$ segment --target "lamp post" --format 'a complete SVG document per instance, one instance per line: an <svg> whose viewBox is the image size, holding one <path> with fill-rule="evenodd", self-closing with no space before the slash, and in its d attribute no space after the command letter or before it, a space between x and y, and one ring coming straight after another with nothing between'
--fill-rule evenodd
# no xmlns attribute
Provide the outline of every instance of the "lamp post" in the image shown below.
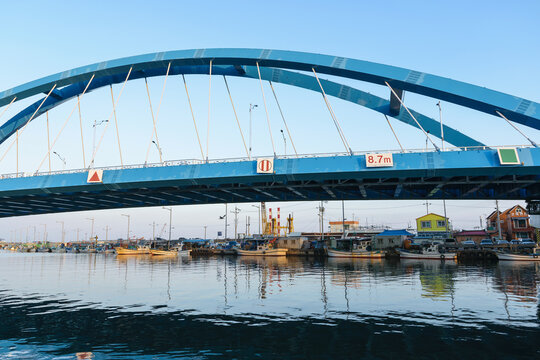
<svg viewBox="0 0 540 360"><path fill-rule="evenodd" d="M126 214L121 214L121 216L127 217L127 240L129 244L130 225L130 215Z"/></svg>
<svg viewBox="0 0 540 360"><path fill-rule="evenodd" d="M259 106L258 105L250 103L249 108L249 155L248 157L251 161L252 143L252 110Z"/></svg>
<svg viewBox="0 0 540 360"><path fill-rule="evenodd" d="M162 150L158 145L156 142L157 141L152 140L152 142L156 147L159 153L160 157L160 159L163 159Z"/></svg>
<svg viewBox="0 0 540 360"><path fill-rule="evenodd" d="M253 205L250 206L257 208L258 209L259 221L258 226L259 224L259 234L261 234L261 213L260 206L256 205L251 204Z"/></svg>
<svg viewBox="0 0 540 360"><path fill-rule="evenodd" d="M63 170L65 170L66 166L66 162L65 158L60 155L60 154L55 151L53 151L54 154L58 156L58 157L63 163Z"/></svg>
<svg viewBox="0 0 540 360"><path fill-rule="evenodd" d="M168 207L161 207L164 209L169 211L170 218L169 225L169 235L168 244L168 248L170 248L171 235L172 227L172 208Z"/></svg>
<svg viewBox="0 0 540 360"><path fill-rule="evenodd" d="M91 221L92 222L91 229L91 234L90 238L93 238L94 230L94 224L95 218L86 218L86 219Z"/></svg>
<svg viewBox="0 0 540 360"><path fill-rule="evenodd" d="M102 125L100 124L106 123L109 121L107 120L100 120L99 122L96 120L95 119L93 126L93 150L92 157L93 157L91 165L92 167L94 164L94 160L96 148L95 142L96 134L96 130L97 126Z"/></svg>
<svg viewBox="0 0 540 360"><path fill-rule="evenodd" d="M283 138L284 144L284 155L287 155L286 138L284 134L283 129L280 130L280 131Z"/></svg>
<svg viewBox="0 0 540 360"><path fill-rule="evenodd" d="M207 237L207 225L204 225L204 238L206 241Z"/></svg>
<svg viewBox="0 0 540 360"><path fill-rule="evenodd" d="M62 243L66 242L64 241L65 239L64 225L64 221L56 221L57 223L61 223L62 227Z"/></svg>

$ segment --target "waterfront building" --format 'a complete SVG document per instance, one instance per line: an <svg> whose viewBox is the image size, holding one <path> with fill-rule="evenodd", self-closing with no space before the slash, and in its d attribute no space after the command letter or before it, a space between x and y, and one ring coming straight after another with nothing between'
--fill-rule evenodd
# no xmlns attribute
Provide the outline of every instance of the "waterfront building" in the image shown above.
<svg viewBox="0 0 540 360"><path fill-rule="evenodd" d="M402 247L404 241L412 237L414 235L403 229L401 230L385 230L378 234L373 236L372 241L372 248L378 250L391 248Z"/></svg>
<svg viewBox="0 0 540 360"><path fill-rule="evenodd" d="M434 238L441 239L447 238L451 231L451 224L448 219L443 216L433 213L429 213L416 219L417 229L417 238L432 239Z"/></svg>
<svg viewBox="0 0 540 360"><path fill-rule="evenodd" d="M456 241L456 242L461 243L462 241L471 240L475 242L476 244L480 244L481 239L491 238L490 234L485 230L463 230L458 232L454 233L454 237Z"/></svg>
<svg viewBox="0 0 540 360"><path fill-rule="evenodd" d="M487 231L495 237L498 237L497 217L500 219L501 235L502 238L508 240L529 238L534 239L534 228L530 226L529 215L526 209L519 205L516 205L511 208L499 213L499 216L497 216L497 211L492 212L487 218Z"/></svg>
<svg viewBox="0 0 540 360"><path fill-rule="evenodd" d="M345 231L358 230L359 228L359 222L357 221L331 221L329 222L330 228L330 232L333 233L343 233L344 229Z"/></svg>

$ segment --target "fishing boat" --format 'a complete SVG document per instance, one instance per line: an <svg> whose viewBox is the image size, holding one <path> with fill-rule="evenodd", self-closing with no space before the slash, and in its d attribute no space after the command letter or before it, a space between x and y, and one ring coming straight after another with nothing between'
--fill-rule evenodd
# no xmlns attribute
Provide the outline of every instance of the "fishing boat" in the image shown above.
<svg viewBox="0 0 540 360"><path fill-rule="evenodd" d="M428 247L424 248L419 252L415 252L406 250L399 250L400 254L400 258L405 259L423 259L440 260L444 261L445 260L455 260L457 255L456 253L452 252L441 252L439 246L436 244L430 244Z"/></svg>
<svg viewBox="0 0 540 360"><path fill-rule="evenodd" d="M252 250L248 250L236 249L236 253L241 256L286 256L288 249L271 248L267 246L261 246L256 249Z"/></svg>
<svg viewBox="0 0 540 360"><path fill-rule="evenodd" d="M327 251L329 257L350 258L385 258L385 253L379 250L375 251L369 251L361 249L347 251L343 250L329 249Z"/></svg>
<svg viewBox="0 0 540 360"><path fill-rule="evenodd" d="M149 254L150 252L150 248L146 246L138 246L134 248L115 247L115 252L116 250L117 255L138 255Z"/></svg>
<svg viewBox="0 0 540 360"><path fill-rule="evenodd" d="M152 249L151 248L150 253L152 256L178 256L180 252L174 249L169 250L165 250Z"/></svg>
<svg viewBox="0 0 540 360"><path fill-rule="evenodd" d="M496 254L499 260L508 261L540 261L540 254L536 253L528 254L517 254L509 253L497 252Z"/></svg>

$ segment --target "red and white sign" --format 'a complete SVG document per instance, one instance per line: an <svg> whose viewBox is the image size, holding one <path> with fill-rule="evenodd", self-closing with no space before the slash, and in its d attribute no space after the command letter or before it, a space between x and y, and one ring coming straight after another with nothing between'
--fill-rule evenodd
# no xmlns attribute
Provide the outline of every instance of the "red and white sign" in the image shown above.
<svg viewBox="0 0 540 360"><path fill-rule="evenodd" d="M257 161L257 173L267 174L272 173L273 173L274 169L273 168L273 158L258 158Z"/></svg>
<svg viewBox="0 0 540 360"><path fill-rule="evenodd" d="M88 172L87 183L102 183L103 181L103 170L91 170Z"/></svg>
<svg viewBox="0 0 540 360"><path fill-rule="evenodd" d="M366 154L366 167L392 167L394 166L392 153L375 153L371 154Z"/></svg>

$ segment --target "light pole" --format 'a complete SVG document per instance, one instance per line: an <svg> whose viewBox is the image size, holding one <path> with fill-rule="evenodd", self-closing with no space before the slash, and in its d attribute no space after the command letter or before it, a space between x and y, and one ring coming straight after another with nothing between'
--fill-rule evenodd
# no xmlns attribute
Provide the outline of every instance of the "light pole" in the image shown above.
<svg viewBox="0 0 540 360"><path fill-rule="evenodd" d="M56 221L57 223L61 223L62 227L62 243L66 242L63 240L65 240L64 236L65 238L64 233L65 235L64 230L64 221Z"/></svg>
<svg viewBox="0 0 540 360"><path fill-rule="evenodd" d="M95 141L96 135L96 130L97 126L102 125L100 124L106 123L109 121L107 120L102 120L98 122L99 121L95 120L93 126L93 146L92 161L91 166L93 166L94 162L95 153L96 149Z"/></svg>
<svg viewBox="0 0 540 360"><path fill-rule="evenodd" d="M172 227L172 208L164 207L162 207L163 209L168 210L170 215L169 228L169 235L168 244L168 248L170 248L171 235Z"/></svg>
<svg viewBox="0 0 540 360"><path fill-rule="evenodd" d="M238 218L238 214L241 210L236 207L238 206L235 206L235 210L230 212L235 214L235 240L237 240L237 234Z"/></svg>
<svg viewBox="0 0 540 360"><path fill-rule="evenodd" d="M58 156L58 157L63 163L63 170L65 170L66 166L66 159L60 155L60 154L55 151L53 151L54 154Z"/></svg>
<svg viewBox="0 0 540 360"><path fill-rule="evenodd" d="M440 125L441 137L442 147L443 152L444 150L444 133L442 117L442 110L440 102L440 100L436 105L439 109Z"/></svg>
<svg viewBox="0 0 540 360"><path fill-rule="evenodd" d="M252 110L259 106L258 105L250 103L249 108L249 155L248 157L251 161L252 143Z"/></svg>
<svg viewBox="0 0 540 360"><path fill-rule="evenodd" d="M251 204L253 205L250 206L257 208L258 209L259 221L259 234L261 234L261 213L260 206L256 205Z"/></svg>
<svg viewBox="0 0 540 360"><path fill-rule="evenodd" d="M90 238L92 238L94 233L94 224L95 218L86 218L86 220L90 220L92 222L91 229L91 234Z"/></svg>
<svg viewBox="0 0 540 360"><path fill-rule="evenodd" d="M121 214L121 216L127 217L127 240L129 244L130 224L130 215L126 214Z"/></svg>
<svg viewBox="0 0 540 360"><path fill-rule="evenodd" d="M287 155L286 138L284 134L283 129L280 130L280 131L283 138L284 144L284 155Z"/></svg>
<svg viewBox="0 0 540 360"><path fill-rule="evenodd" d="M106 225L106 227L104 229L106 233L106 236L105 241L108 242L108 233L109 229L110 229L112 228L108 225Z"/></svg>
<svg viewBox="0 0 540 360"><path fill-rule="evenodd" d="M160 159L163 159L162 151L161 149L156 142L157 141L152 140L152 142L156 147L159 153L160 157Z"/></svg>
<svg viewBox="0 0 540 360"><path fill-rule="evenodd" d="M207 225L205 225L204 228L204 238L206 241L207 235Z"/></svg>
<svg viewBox="0 0 540 360"><path fill-rule="evenodd" d="M43 242L46 242L47 240L47 224L40 224L45 227L44 228Z"/></svg>

